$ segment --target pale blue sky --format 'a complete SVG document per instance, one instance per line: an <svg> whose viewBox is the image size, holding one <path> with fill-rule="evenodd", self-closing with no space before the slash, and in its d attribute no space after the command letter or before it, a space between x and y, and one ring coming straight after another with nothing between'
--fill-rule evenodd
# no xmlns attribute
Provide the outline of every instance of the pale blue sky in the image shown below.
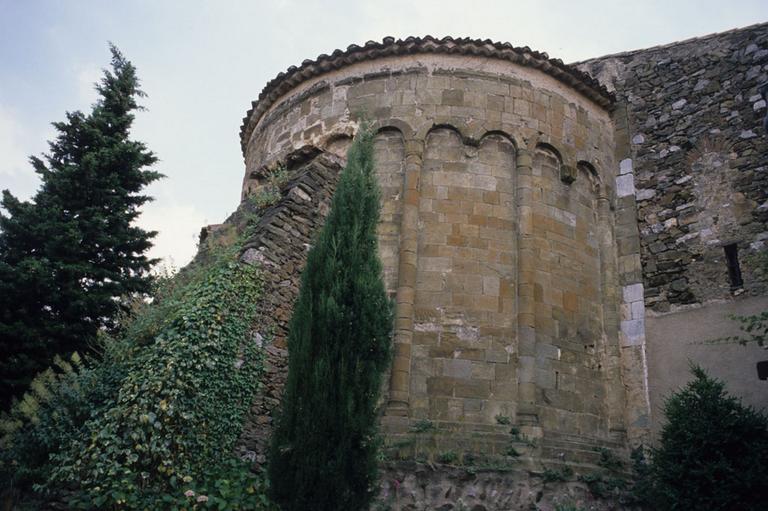
<svg viewBox="0 0 768 511"><path fill-rule="evenodd" d="M38 185L26 157L44 151L53 133L50 122L63 120L65 110L88 110L95 97L92 86L109 60L107 41L113 41L137 67L147 97L135 124L134 137L145 142L161 159L156 169L169 176L149 190L157 199L144 210L142 225L160 231L153 255L173 258L177 266L186 263L194 253L196 236L201 226L222 221L238 204L243 168L238 136L242 117L267 81L289 66L348 45L389 36L427 35L489 38L544 51L567 62L666 43L768 21L768 1L554 1L450 1L446 0L318 1L301 0L237 1L83 1L0 0L0 185L27 199Z"/></svg>

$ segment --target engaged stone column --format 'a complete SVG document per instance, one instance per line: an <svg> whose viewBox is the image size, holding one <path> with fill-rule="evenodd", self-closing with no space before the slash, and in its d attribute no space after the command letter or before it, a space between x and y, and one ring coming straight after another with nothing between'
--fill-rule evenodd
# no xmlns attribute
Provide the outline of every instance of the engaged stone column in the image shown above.
<svg viewBox="0 0 768 511"><path fill-rule="evenodd" d="M538 424L536 404L535 363L536 349L534 291L534 282L536 261L533 234L532 184L532 156L527 149L518 149L516 157L517 184L516 191L518 226L518 280L517 284L518 316L518 356L519 367L518 371L519 385L518 392L519 400L517 414L518 424L534 426Z"/></svg>
<svg viewBox="0 0 768 511"><path fill-rule="evenodd" d="M424 144L423 140L408 140L405 144L405 176L399 259L398 282L396 297L394 356L392 364L389 400L386 414L394 416L407 416L409 409L409 396L411 353L414 319L414 305L417 265L419 188Z"/></svg>
<svg viewBox="0 0 768 511"><path fill-rule="evenodd" d="M606 391L606 402L609 432L617 440L624 440L626 433L624 419L625 401L626 403L624 388L621 378L621 357L619 345L619 323L617 306L619 302L618 289L617 265L610 200L607 195L605 188L601 185L598 200L598 220L601 275L602 322L604 341L604 368Z"/></svg>

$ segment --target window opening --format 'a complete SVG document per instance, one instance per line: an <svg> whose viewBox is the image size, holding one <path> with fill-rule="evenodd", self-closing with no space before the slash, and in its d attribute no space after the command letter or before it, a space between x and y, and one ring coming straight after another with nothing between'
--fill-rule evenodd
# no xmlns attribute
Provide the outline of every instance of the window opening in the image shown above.
<svg viewBox="0 0 768 511"><path fill-rule="evenodd" d="M738 257L738 249L737 244L733 244L725 245L724 248L728 271L730 281L732 289L738 289L743 286L743 282Z"/></svg>

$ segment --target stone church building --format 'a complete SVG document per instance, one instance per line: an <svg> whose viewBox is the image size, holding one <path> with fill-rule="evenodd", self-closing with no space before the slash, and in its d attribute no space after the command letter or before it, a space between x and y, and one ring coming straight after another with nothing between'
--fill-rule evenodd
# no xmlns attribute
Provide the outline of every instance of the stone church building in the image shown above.
<svg viewBox="0 0 768 511"><path fill-rule="evenodd" d="M630 447L652 443L664 419L660 411L665 396L689 380L689 360L701 365L752 406L768 407L768 381L759 380L755 363L768 358L760 347L716 342L740 331L728 314L751 314L768 309L765 251L768 240L768 135L763 127L767 103L758 90L768 79L768 23L732 31L568 65L541 52L488 40L418 37L353 45L290 68L268 83L245 116L240 136L245 163L241 210L249 208L279 168L289 173L278 200L264 209L242 257L260 261L267 271L265 315L274 322L266 385L260 392L242 438L243 450L261 453L287 369L286 328L307 249L327 210L345 153L363 116L374 124L376 167L382 193L379 244L386 284L396 307L394 356L382 403L382 431L395 456L439 462L448 455L503 457L513 445L522 465L532 472L570 467L580 473L598 465L605 449L626 460ZM531 481L504 485L486 478L484 509L502 509L535 486ZM400 473L424 502L438 503L450 498L428 488L444 488L451 474L415 476L395 467L388 475ZM470 504L477 487L456 482L454 491ZM226 224L203 231L217 236L243 216L236 213Z"/></svg>

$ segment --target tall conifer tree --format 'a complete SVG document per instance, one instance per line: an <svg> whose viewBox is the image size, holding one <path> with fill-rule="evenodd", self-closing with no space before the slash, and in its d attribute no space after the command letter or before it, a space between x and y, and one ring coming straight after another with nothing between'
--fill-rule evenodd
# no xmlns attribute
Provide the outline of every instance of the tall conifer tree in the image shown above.
<svg viewBox="0 0 768 511"><path fill-rule="evenodd" d="M269 465L272 495L284 511L314 510L319 511L366 510L375 492L377 469L377 403L383 374L389 362L392 325L391 305L386 294L377 247L376 228L379 216L379 192L374 172L372 132L365 127L358 134L348 154L348 163L341 175L327 220L309 254L302 278L301 290L292 317L288 342L289 370L281 414L272 438Z"/></svg>
<svg viewBox="0 0 768 511"><path fill-rule="evenodd" d="M36 373L49 365L54 355L87 349L101 327L112 328L120 305L117 297L149 291L149 271L153 262L145 254L155 233L142 230L133 224L142 205L152 199L140 193L143 188L163 176L149 169L158 160L143 144L129 138L138 98L143 96L134 66L112 45L112 71L106 70L96 88L100 96L88 116L78 111L66 114L67 121L52 124L58 133L44 158L31 157L31 163L43 182L31 202L20 201L5 189L0 203L7 213L0 212L0 397L0 405L7 406L10 397L22 390Z"/></svg>

